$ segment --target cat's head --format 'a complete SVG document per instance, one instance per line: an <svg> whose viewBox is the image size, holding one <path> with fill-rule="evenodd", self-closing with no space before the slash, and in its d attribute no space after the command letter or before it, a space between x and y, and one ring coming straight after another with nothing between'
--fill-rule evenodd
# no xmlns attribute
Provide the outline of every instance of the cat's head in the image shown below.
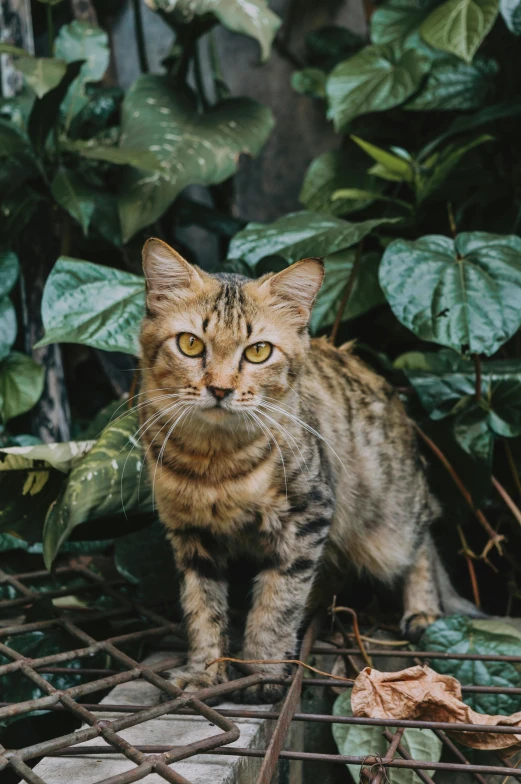
<svg viewBox="0 0 521 784"><path fill-rule="evenodd" d="M142 325L141 338L143 366L148 387L155 389L173 389L207 418L216 421L270 399L281 400L288 393L298 374L309 347L308 324L313 304L324 277L323 261L315 258L305 259L276 274L270 274L255 280L232 274L211 275L185 261L176 251L160 240L150 238L143 248L143 263L147 289L147 314Z"/></svg>

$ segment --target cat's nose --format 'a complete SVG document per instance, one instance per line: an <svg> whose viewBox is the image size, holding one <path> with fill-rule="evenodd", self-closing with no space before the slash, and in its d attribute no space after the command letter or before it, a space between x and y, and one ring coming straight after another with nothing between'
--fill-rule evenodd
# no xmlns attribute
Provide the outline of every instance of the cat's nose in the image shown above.
<svg viewBox="0 0 521 784"><path fill-rule="evenodd" d="M234 390L230 388L222 388L209 385L207 388L208 390L216 399L221 400L229 396Z"/></svg>

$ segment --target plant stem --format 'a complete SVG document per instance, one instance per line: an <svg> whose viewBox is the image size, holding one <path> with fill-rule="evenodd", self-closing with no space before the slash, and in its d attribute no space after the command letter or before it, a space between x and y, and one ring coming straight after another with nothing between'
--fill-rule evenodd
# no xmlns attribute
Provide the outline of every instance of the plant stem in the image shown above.
<svg viewBox="0 0 521 784"><path fill-rule="evenodd" d="M507 438L502 438L503 442L507 456L508 461L510 470L519 495L521 498L521 480L518 473L512 453L510 446Z"/></svg>
<svg viewBox="0 0 521 784"><path fill-rule="evenodd" d="M49 51L48 56L51 57L53 56L54 32L53 18L52 13L52 7L49 3L46 6L47 36L48 36L48 47Z"/></svg>
<svg viewBox="0 0 521 784"><path fill-rule="evenodd" d="M448 201L447 205L448 217L450 230L453 238L456 239L457 232L456 225L453 212L452 203Z"/></svg>
<svg viewBox="0 0 521 784"><path fill-rule="evenodd" d="M521 525L521 511L515 503L509 494L506 490L496 478L493 474L492 476L492 483L516 519Z"/></svg>
<svg viewBox="0 0 521 784"><path fill-rule="evenodd" d="M194 60L194 74L198 95L203 111L207 111L210 105L207 99L205 90L201 58L201 44L199 40L195 45Z"/></svg>
<svg viewBox="0 0 521 784"><path fill-rule="evenodd" d="M341 322L352 293L360 264L363 246L363 240L358 243L356 251L355 259L347 281L343 296L340 304L331 333L329 338L330 342L334 345Z"/></svg>
<svg viewBox="0 0 521 784"><path fill-rule="evenodd" d="M481 399L482 393L482 373L481 360L479 354L475 353L472 356L474 362L475 370L475 398L477 403L479 403Z"/></svg>
<svg viewBox="0 0 521 784"><path fill-rule="evenodd" d="M149 64L146 49L146 45L144 33L141 4L141 0L132 0L133 10L134 14L135 34L137 46L140 69L142 73L149 73Z"/></svg>
<svg viewBox="0 0 521 784"><path fill-rule="evenodd" d="M468 546L462 528L458 525L457 527L459 536L462 544L462 553L466 560L467 564L472 587L474 602L478 608L481 607L479 588L475 571L473 560L474 555Z"/></svg>

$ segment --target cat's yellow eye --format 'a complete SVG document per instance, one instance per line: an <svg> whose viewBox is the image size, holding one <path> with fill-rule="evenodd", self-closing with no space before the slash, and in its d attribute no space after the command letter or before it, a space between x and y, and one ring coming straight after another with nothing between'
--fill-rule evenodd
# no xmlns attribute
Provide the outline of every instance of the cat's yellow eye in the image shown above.
<svg viewBox="0 0 521 784"><path fill-rule="evenodd" d="M204 352L205 346L202 340L193 334L184 332L178 336L178 346L182 353L190 357L195 357L199 356Z"/></svg>
<svg viewBox="0 0 521 784"><path fill-rule="evenodd" d="M270 343L261 341L247 347L244 352L244 355L247 360L253 363L261 363L267 360L271 355L273 347Z"/></svg>

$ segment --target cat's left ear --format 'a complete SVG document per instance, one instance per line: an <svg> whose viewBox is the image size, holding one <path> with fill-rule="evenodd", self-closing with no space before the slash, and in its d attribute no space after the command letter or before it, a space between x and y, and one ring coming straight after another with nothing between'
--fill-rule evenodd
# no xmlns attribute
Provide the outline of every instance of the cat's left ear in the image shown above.
<svg viewBox="0 0 521 784"><path fill-rule="evenodd" d="M200 271L189 263L176 251L163 241L155 238L147 239L143 249L142 256L147 292L147 307L154 313L165 300L178 298L196 290L198 286L203 286L203 281Z"/></svg>
<svg viewBox="0 0 521 784"><path fill-rule="evenodd" d="M323 259L318 257L311 257L297 262L286 269L266 279L261 285L261 292L271 295L279 307L290 309L297 318L304 323L308 323L315 300L323 281L325 272Z"/></svg>

